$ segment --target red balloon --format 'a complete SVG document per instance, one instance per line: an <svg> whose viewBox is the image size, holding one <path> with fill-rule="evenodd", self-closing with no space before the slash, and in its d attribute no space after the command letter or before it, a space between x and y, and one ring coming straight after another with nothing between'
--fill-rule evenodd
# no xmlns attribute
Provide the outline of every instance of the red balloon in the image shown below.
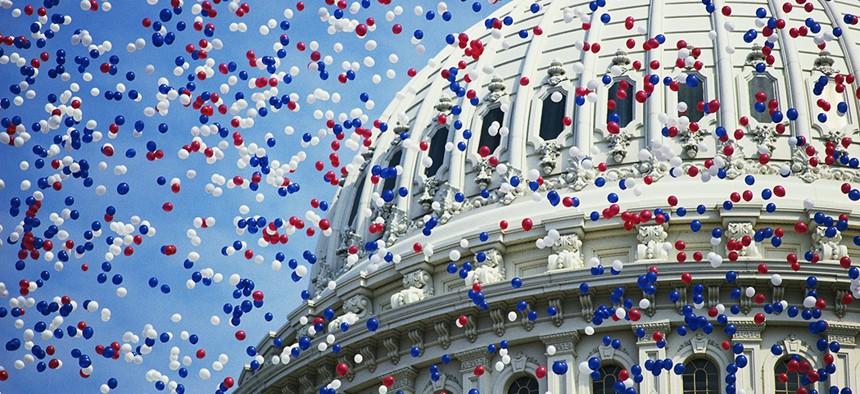
<svg viewBox="0 0 860 394"><path fill-rule="evenodd" d="M392 376L388 375L390 376L385 376L383 379L383 385L387 387L391 387L394 384L395 380Z"/></svg>
<svg viewBox="0 0 860 394"><path fill-rule="evenodd" d="M525 231L529 231L531 230L533 226L533 222L531 219L527 218L526 218L522 220L522 227Z"/></svg>
<svg viewBox="0 0 860 394"><path fill-rule="evenodd" d="M535 372L535 376L539 379L541 379L545 377L547 373L547 368L544 366L540 366L536 368Z"/></svg>
<svg viewBox="0 0 860 394"><path fill-rule="evenodd" d="M349 372L349 368L347 364L343 362L339 363L338 363L336 367L336 371L339 376L344 376Z"/></svg>

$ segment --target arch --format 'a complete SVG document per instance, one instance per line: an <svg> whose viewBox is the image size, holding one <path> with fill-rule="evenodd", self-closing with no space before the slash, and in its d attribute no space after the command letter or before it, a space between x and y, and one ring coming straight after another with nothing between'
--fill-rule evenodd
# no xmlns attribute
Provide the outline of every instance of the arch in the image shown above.
<svg viewBox="0 0 860 394"><path fill-rule="evenodd" d="M526 376L534 378L536 370L539 366L536 360L521 353L512 357L512 361L509 367L504 368L501 372L494 372L493 381L497 383L492 387L492 394L508 394L508 386L518 378ZM539 393L546 392L545 379L538 380L539 386Z"/></svg>
<svg viewBox="0 0 860 394"><path fill-rule="evenodd" d="M710 340L706 336L699 334L683 343L674 353L671 357L674 364L681 364L686 362L691 359L704 357L709 359L716 365L718 373L722 374L728 365L733 362L732 358L714 342ZM683 393L683 381L681 376L671 373L669 376L669 388L674 392Z"/></svg>
<svg viewBox="0 0 860 394"><path fill-rule="evenodd" d="M448 161L447 158L448 154L446 147L449 140L450 129L446 126L435 128L429 137L429 146L427 150L427 157L430 157L433 162L430 166L424 168L424 176L429 178L440 174L440 171Z"/></svg>
<svg viewBox="0 0 860 394"><path fill-rule="evenodd" d="M600 344L602 345L595 347L585 356L577 360L584 361L597 356L602 362L601 366L610 364L618 366L629 371L632 366L638 364L623 348L615 349L613 347ZM593 380L590 374L581 374L577 367L575 370L575 379L577 383L577 392L585 394L595 392L594 387ZM609 391L606 393L614 393L614 391Z"/></svg>
<svg viewBox="0 0 860 394"><path fill-rule="evenodd" d="M615 392L614 388L615 382L619 380L619 374L625 368L618 363L614 362L601 363L601 367L597 370L600 374L600 379L596 380L592 380L591 384L592 388L591 394L611 394Z"/></svg>
<svg viewBox="0 0 860 394"><path fill-rule="evenodd" d="M462 387L456 377L443 373L437 381L430 380L427 384L421 394L458 394L464 392Z"/></svg>
<svg viewBox="0 0 860 394"><path fill-rule="evenodd" d="M806 360L813 365L818 365L819 361L817 356L806 342L798 338L794 335L788 335L784 340L776 342L784 349L784 354L779 356L774 355L769 351L762 352L764 355L762 362L762 371L761 380L764 388L776 388L776 381L774 371L778 362L787 357L785 354L794 355L796 355ZM821 392L827 392L822 390L825 386L823 383L810 386L817 389Z"/></svg>
<svg viewBox="0 0 860 394"><path fill-rule="evenodd" d="M539 382L535 377L528 375L522 375L511 380L506 386L505 394L540 394Z"/></svg>
<svg viewBox="0 0 860 394"><path fill-rule="evenodd" d="M698 109L698 103L706 101L706 94L707 78L701 73L697 71L685 72L686 75L685 80L679 81L679 89L677 93L677 103L685 102L687 109L684 113L678 112L678 116L687 116L691 122L698 122L705 117L704 111ZM686 79L693 77L696 81L695 86L690 86Z"/></svg>
<svg viewBox="0 0 860 394"><path fill-rule="evenodd" d="M830 132L844 133L849 131L853 122L853 117L851 101L848 96L850 89L846 88L842 93L836 92L836 84L833 76L824 74L820 72L813 72L813 76L808 79L809 96L811 113L811 120L813 128L817 129L823 138ZM816 90L815 84L821 76L826 76L828 82L821 91ZM831 106L830 111L825 111L817 105L818 99L825 99ZM837 112L837 106L841 101L847 104L847 112L841 117ZM828 119L824 122L819 121L818 116L823 113Z"/></svg>
<svg viewBox="0 0 860 394"><path fill-rule="evenodd" d="M756 72L751 73L746 80L748 109L751 119L755 119L759 123L773 123L767 105L770 100L775 100L779 101L777 86L777 80L768 71L762 73ZM766 98L764 111L760 112L755 108L757 101L756 95L760 92L764 93Z"/></svg>
<svg viewBox="0 0 860 394"><path fill-rule="evenodd" d="M779 359L775 364L772 372L774 380L774 394L794 394L798 388L803 387L802 379L803 373L796 368L792 368L790 364L791 360L802 361L809 361L798 355L794 355L790 356L785 356ZM786 382L782 382L780 378L782 374L786 375Z"/></svg>
<svg viewBox="0 0 860 394"><path fill-rule="evenodd" d="M685 369L681 376L682 382L682 394L720 394L720 371L716 363L708 357L702 356L696 356L686 361L684 365Z"/></svg>
<svg viewBox="0 0 860 394"><path fill-rule="evenodd" d="M499 131L500 128L505 126L505 119L506 113L502 110L501 105L493 105L492 107L488 107L485 112L481 116L481 126L480 133L478 137L478 144L474 151L480 153L480 149L485 146L489 148L489 152L492 156L502 145L502 141L503 137ZM497 123L498 127L493 126ZM493 127L492 132L490 127Z"/></svg>

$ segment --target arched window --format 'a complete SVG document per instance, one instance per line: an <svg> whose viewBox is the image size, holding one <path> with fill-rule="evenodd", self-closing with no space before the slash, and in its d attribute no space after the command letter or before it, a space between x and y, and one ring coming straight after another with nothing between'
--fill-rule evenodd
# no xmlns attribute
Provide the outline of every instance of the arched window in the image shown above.
<svg viewBox="0 0 860 394"><path fill-rule="evenodd" d="M539 133L540 138L545 141L550 141L555 139L560 135L563 130L567 95L562 92L556 92L561 95L561 99L557 101L553 100L554 93L549 94L543 101L542 107L541 118ZM554 98L558 98L557 94Z"/></svg>
<svg viewBox="0 0 860 394"><path fill-rule="evenodd" d="M607 122L611 122L615 121L622 128L626 127L633 119L634 113L634 97L635 85L625 79L618 79L609 89L609 95L607 105Z"/></svg>
<svg viewBox="0 0 860 394"><path fill-rule="evenodd" d="M771 123L772 119L768 107L768 101L776 99L776 81L766 73L753 73L751 78L748 83L750 110L751 117L760 123ZM766 100L756 109L757 99L757 95L762 92ZM764 109L760 113L758 109Z"/></svg>
<svg viewBox="0 0 860 394"><path fill-rule="evenodd" d="M448 141L448 134L449 130L447 127L443 127L436 130L430 141L428 152L429 156L432 160L431 166L425 168L424 174L428 177L431 177L435 175L444 163L446 151L445 147Z"/></svg>
<svg viewBox="0 0 860 394"><path fill-rule="evenodd" d="M388 162L388 170L384 172L388 175L385 179L383 186L383 190L393 190L396 186L397 180L395 167L401 164L402 156L402 150L397 150L391 157Z"/></svg>
<svg viewBox="0 0 860 394"><path fill-rule="evenodd" d="M803 386L801 382L801 377L804 373L799 371L800 365L804 361L801 357L794 361L790 358L784 358L776 363L774 367L775 393L778 394L795 394L797 390Z"/></svg>
<svg viewBox="0 0 860 394"><path fill-rule="evenodd" d="M846 102L844 93L840 93L836 91L836 84L832 78L824 88L822 94L816 97L816 102L819 98L828 102L831 106L830 110L825 112L817 106L813 115L818 119L818 113L824 113L828 119L822 123L832 129L840 129L845 126L848 125L849 121L847 114L840 116L837 111L837 106L842 102Z"/></svg>
<svg viewBox="0 0 860 394"><path fill-rule="evenodd" d="M489 149L490 153L494 152L501 143L501 136L498 132L499 128L503 126L504 113L499 106L488 111L483 117L478 147L478 151L480 154L480 148L485 146ZM499 124L494 128L494 133L490 134L490 130L494 122Z"/></svg>
<svg viewBox="0 0 860 394"><path fill-rule="evenodd" d="M619 375L623 368L615 364L609 364L600 367L598 371L600 374L600 379L592 381L592 394L611 394L615 393L614 385L619 379Z"/></svg>
<svg viewBox="0 0 860 394"><path fill-rule="evenodd" d="M683 384L683 394L720 394L720 381L717 366L709 360L704 358L698 358L688 361L685 365L685 369L682 376Z"/></svg>
<svg viewBox="0 0 860 394"><path fill-rule="evenodd" d="M359 175L356 181L357 185L355 189L354 200L350 213L348 222L349 226L352 226L359 210L361 202L361 198L363 191L364 185L366 180L365 173L363 172L359 174Z"/></svg>
<svg viewBox="0 0 860 394"><path fill-rule="evenodd" d="M525 376L516 379L508 386L507 394L539 394L539 388L538 381L534 378L529 376Z"/></svg>
<svg viewBox="0 0 860 394"><path fill-rule="evenodd" d="M687 108L683 114L679 112L679 116L686 115L691 122L697 122L704 117L704 112L698 109L698 104L705 100L704 86L705 82L703 77L697 73L691 73L685 80L680 83L678 94L678 103L685 103Z"/></svg>

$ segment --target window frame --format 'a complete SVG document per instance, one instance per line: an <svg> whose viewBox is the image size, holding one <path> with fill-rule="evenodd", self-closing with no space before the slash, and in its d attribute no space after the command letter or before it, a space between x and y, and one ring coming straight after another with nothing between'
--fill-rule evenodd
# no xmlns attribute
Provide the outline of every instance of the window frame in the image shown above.
<svg viewBox="0 0 860 394"><path fill-rule="evenodd" d="M708 92L708 79L701 71L693 69L683 71L684 76L694 75L699 79L699 86L701 87L702 93L701 101L707 105ZM689 118L689 114L691 106L688 103L688 109L686 114L682 115L677 110L677 106L680 102L681 89L687 86L686 80L682 80L680 77L675 80L680 86L678 92L674 92L675 102L674 112L678 117L685 116ZM706 120L711 114L702 111L702 116L697 120L689 120L701 125L703 120ZM692 108L695 109L696 102Z"/></svg>
<svg viewBox="0 0 860 394"><path fill-rule="evenodd" d="M721 390L721 379L719 364L713 360L707 357L695 356L687 359L684 363L685 370L681 377L681 394L720 394ZM705 388L702 392L697 386L698 379L696 379L698 371L705 371ZM696 361L704 361L707 363L702 367L696 367L694 371L690 366ZM687 377L692 376L693 388L687 388ZM705 369L708 365L714 367L712 372ZM712 381L711 373L715 374ZM712 387L712 382L715 387Z"/></svg>
<svg viewBox="0 0 860 394"><path fill-rule="evenodd" d="M418 167L420 175L424 179L428 179L432 177L440 178L444 177L450 164L451 156L450 158L452 152L445 149L446 145L451 142L452 133L451 132L452 126L446 124L444 125L434 125L431 130L427 135L427 141L429 145L426 151L422 152ZM441 147L442 151L442 161L433 174L428 174L428 170L433 167L425 167L422 163L424 157L432 157L433 150L434 146L433 141L437 134L437 133L444 131L446 133L445 144ZM434 160L433 165L437 162Z"/></svg>
<svg viewBox="0 0 860 394"><path fill-rule="evenodd" d="M603 121L602 124L604 128L608 126L610 113L615 111L610 111L608 107L609 99L616 100L617 97L612 96L612 89L622 81L626 81L630 85L629 88L628 98L631 102L631 117L627 124L622 126L619 121L619 128L622 130L626 129L634 125L638 117L640 111L637 111L637 102L635 97L637 82L627 75L623 75L613 78L612 83L605 88L606 93L606 97L602 107L604 111Z"/></svg>

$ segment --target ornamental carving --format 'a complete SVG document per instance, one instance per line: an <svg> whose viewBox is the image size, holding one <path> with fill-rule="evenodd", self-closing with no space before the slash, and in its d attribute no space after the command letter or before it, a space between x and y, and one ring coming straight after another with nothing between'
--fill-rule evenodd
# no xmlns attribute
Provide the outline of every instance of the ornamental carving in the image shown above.
<svg viewBox="0 0 860 394"><path fill-rule="evenodd" d="M376 345L375 341L371 341L360 349L360 353L363 358L362 364L366 366L368 371L372 373L376 370L377 366L376 355Z"/></svg>
<svg viewBox="0 0 860 394"><path fill-rule="evenodd" d="M821 168L818 166L812 166L809 162L810 156L808 155L803 147L792 147L793 150L791 160L791 169L792 175L796 176L808 183L810 183L820 178L821 178Z"/></svg>
<svg viewBox="0 0 860 394"><path fill-rule="evenodd" d="M406 234L412 225L412 222L404 211L389 203L376 208L377 220L381 218L385 226L382 238L388 247L392 246L398 238Z"/></svg>
<svg viewBox="0 0 860 394"><path fill-rule="evenodd" d="M503 337L506 331L506 324L505 319L504 312L501 308L496 308L491 310L489 314L493 323L493 330L495 334L499 337Z"/></svg>
<svg viewBox="0 0 860 394"><path fill-rule="evenodd" d="M416 348L420 349L419 356L424 354L424 333L423 329L418 328L408 331L407 335L411 342L412 348Z"/></svg>
<svg viewBox="0 0 860 394"><path fill-rule="evenodd" d="M793 334L787 337L781 342L782 346L787 352L787 354L800 354L803 349L809 349L810 347L808 343L799 339Z"/></svg>
<svg viewBox="0 0 860 394"><path fill-rule="evenodd" d="M446 374L440 374L439 379L435 380L431 379L424 387L423 392L427 392L438 393L444 390L448 389L449 381L453 387L453 390L448 390L455 393L462 392L461 386L459 381L454 375Z"/></svg>
<svg viewBox="0 0 860 394"><path fill-rule="evenodd" d="M848 250L847 246L841 244L842 238L841 231L834 229L836 234L832 237L827 237L827 231L828 227L824 226L816 226L816 230L812 233L813 247L813 252L818 253L821 260L833 260L838 261L843 257L848 256Z"/></svg>
<svg viewBox="0 0 860 394"><path fill-rule="evenodd" d="M668 235L663 225L643 225L638 227L638 234L637 238L639 242L637 249L637 260L663 260L668 259L668 252L663 247Z"/></svg>
<svg viewBox="0 0 860 394"><path fill-rule="evenodd" d="M547 269L551 271L555 270L584 268L584 262L582 248L582 242L577 234L568 234L562 236L552 245L553 254L548 256L548 265Z"/></svg>
<svg viewBox="0 0 860 394"><path fill-rule="evenodd" d="M565 332L539 336L540 340L547 346L555 346L557 354L571 354L576 358L576 347L581 340L580 334L576 331Z"/></svg>
<svg viewBox="0 0 860 394"><path fill-rule="evenodd" d="M631 61L629 57L627 52L619 48L615 53L615 55L611 62L611 66L617 66L621 71L621 75L622 75L631 69Z"/></svg>
<svg viewBox="0 0 860 394"><path fill-rule="evenodd" d="M434 330L436 331L439 344L443 349L447 349L451 344L449 328L450 326L448 322L444 321L439 321L434 324Z"/></svg>
<svg viewBox="0 0 860 394"><path fill-rule="evenodd" d="M731 320L730 318L729 323L735 325L736 331L732 338L734 340L757 341L762 341L762 333L766 327L766 323L758 324L751 320L744 319L736 320Z"/></svg>
<svg viewBox="0 0 860 394"><path fill-rule="evenodd" d="M302 388L302 391L306 394L310 394L314 393L315 389L314 379L315 375L309 371L305 371L299 378L299 382Z"/></svg>
<svg viewBox="0 0 860 394"><path fill-rule="evenodd" d="M829 76L839 73L839 70L834 68L835 61L830 57L830 53L825 50L819 51L819 55L816 59L813 64L813 70L818 71L823 74Z"/></svg>
<svg viewBox="0 0 860 394"><path fill-rule="evenodd" d="M469 315L467 323L464 327L465 335L467 339L470 343L474 343L478 337L478 330L476 321L478 316L473 315Z"/></svg>
<svg viewBox="0 0 860 394"><path fill-rule="evenodd" d="M504 81L502 77L498 75L494 75L491 80L488 86L489 93L487 96L487 101L494 103L500 99L507 94L505 90L506 88Z"/></svg>
<svg viewBox="0 0 860 394"><path fill-rule="evenodd" d="M370 298L364 295L355 295L346 301L343 306L344 313L331 321L328 326L328 332L337 332L340 328L341 324L345 322L351 325L351 324L366 316L371 308L372 302Z"/></svg>
<svg viewBox="0 0 860 394"><path fill-rule="evenodd" d="M739 302L741 312L745 314L749 314L752 309L753 303L753 298L748 296L747 296L746 292L747 286L741 286L742 293Z"/></svg>
<svg viewBox="0 0 860 394"><path fill-rule="evenodd" d="M579 191L583 189L597 177L593 169L586 170L581 164L581 160L571 155L568 159L568 165L560 176L561 182L560 187L566 186L571 188L575 191Z"/></svg>
<svg viewBox="0 0 860 394"><path fill-rule="evenodd" d="M699 129L695 131L688 129L679 132L678 137L682 147L683 151L688 158L693 158L697 157L699 150L699 146L700 144L708 133L705 129Z"/></svg>
<svg viewBox="0 0 860 394"><path fill-rule="evenodd" d="M521 322L523 327L526 331L531 331L535 325L535 321L533 321L528 318L528 314L533 310L531 306L532 302L527 302L527 306L524 310L520 311L521 318Z"/></svg>
<svg viewBox="0 0 860 394"><path fill-rule="evenodd" d="M550 66L547 70L547 76L545 80L546 84L552 86L556 86L567 79L566 75L565 77L566 72L564 69L562 62L554 58L551 62Z"/></svg>
<svg viewBox="0 0 860 394"><path fill-rule="evenodd" d="M348 368L348 372L344 376L347 380L351 382L355 377L355 372L351 356L347 354L343 354L338 357L338 363L342 363L346 364Z"/></svg>
<svg viewBox="0 0 860 394"><path fill-rule="evenodd" d="M357 260L351 262L349 258L349 248L353 246L359 246L363 244L363 240L361 236L350 228L340 233L338 246L336 252L337 257L341 262L345 261L344 266L347 271L352 268ZM359 257L363 256L362 248L359 248Z"/></svg>
<svg viewBox="0 0 860 394"><path fill-rule="evenodd" d="M835 291L834 314L840 319L845 317L847 309L847 305L842 302L843 298L851 292L844 289L839 289Z"/></svg>
<svg viewBox="0 0 860 394"><path fill-rule="evenodd" d="M433 211L433 204L436 200L436 196L439 191L440 187L445 181L434 176L426 178L421 188L421 193L417 201L424 211Z"/></svg>
<svg viewBox="0 0 860 394"><path fill-rule="evenodd" d="M319 265L319 269L316 274L311 281L315 295L319 295L325 290L326 290L329 282L335 279L335 275L331 266L323 261L322 262L318 261L318 262L323 263Z"/></svg>
<svg viewBox="0 0 860 394"><path fill-rule="evenodd" d="M587 322L591 322L594 315L593 303L591 297L590 293L586 293L584 294L580 294L579 299L581 306L581 311L583 319Z"/></svg>
<svg viewBox="0 0 860 394"><path fill-rule="evenodd" d="M721 286L719 284L715 285L709 285L707 288L708 292L707 305L708 308L714 308L721 303L721 298L720 294L721 290Z"/></svg>
<svg viewBox="0 0 860 394"><path fill-rule="evenodd" d="M758 44L754 44L749 54L747 54L744 65L747 66L755 67L757 64L762 63L766 60L766 56L762 53L762 46Z"/></svg>
<svg viewBox="0 0 860 394"><path fill-rule="evenodd" d="M394 379L394 383L391 388L393 390L403 389L407 389L411 392L415 385L418 374L417 370L414 367L408 366L403 368L392 371L390 374Z"/></svg>
<svg viewBox="0 0 860 394"><path fill-rule="evenodd" d="M656 313L656 297L652 294L646 294L643 290L643 298L648 300L650 302L649 303L648 307L643 310L647 317L653 317Z"/></svg>
<svg viewBox="0 0 860 394"><path fill-rule="evenodd" d="M762 148L766 148L766 154L771 155L776 148L776 134L773 127L769 125L758 125L749 130L750 139L755 142L761 151Z"/></svg>
<svg viewBox="0 0 860 394"><path fill-rule="evenodd" d="M561 299L556 299L549 300L549 306L556 308L557 312L554 316L550 316L554 326L559 327L563 326L564 320L563 311Z"/></svg>
<svg viewBox="0 0 860 394"><path fill-rule="evenodd" d="M626 157L630 143L632 139L632 135L625 131L621 131L616 134L609 134L606 138L610 152L610 155L616 163L621 163Z"/></svg>
<svg viewBox="0 0 860 394"><path fill-rule="evenodd" d="M540 157L539 165L544 174L547 175L551 173L556 168L558 159L561 154L561 145L554 141L545 142L539 147L537 151Z"/></svg>
<svg viewBox="0 0 860 394"><path fill-rule="evenodd" d="M666 321L651 322L649 323L634 324L630 327L633 329L634 333L640 328L645 329L645 336L641 338L637 338L637 344L648 343L654 343L653 336L654 332L660 332L664 335L664 339L667 335L668 336L670 328L670 324L668 320Z"/></svg>
<svg viewBox="0 0 860 394"><path fill-rule="evenodd" d="M856 341L857 335L860 334L860 327L854 324L834 323L828 324L827 338L828 342L838 341L843 347L848 346L856 346L857 342Z"/></svg>
<svg viewBox="0 0 860 394"><path fill-rule="evenodd" d="M454 357L461 361L461 371L469 371L480 365L487 366L490 360L488 358L486 348L482 347L468 350L453 354Z"/></svg>
<svg viewBox="0 0 860 394"><path fill-rule="evenodd" d="M491 249L485 252L487 259L483 262L478 264L476 268L469 272L465 280L467 286L471 287L474 283L479 283L483 285L504 281L504 263L502 253L496 249Z"/></svg>
<svg viewBox="0 0 860 394"><path fill-rule="evenodd" d="M684 306L688 305L687 292L687 287L676 287L675 290L679 295L679 297L675 304L676 311L680 314L683 314L683 310Z"/></svg>
<svg viewBox="0 0 860 394"><path fill-rule="evenodd" d="M329 382L334 379L335 374L333 366L325 363L318 366L317 369L318 376L321 377L324 382Z"/></svg>
<svg viewBox="0 0 860 394"><path fill-rule="evenodd" d="M403 283L404 289L392 295L390 301L392 309L401 307L410 304L421 301L434 294L431 275L427 270L420 269L409 273L403 277Z"/></svg>
<svg viewBox="0 0 860 394"><path fill-rule="evenodd" d="M451 109L453 108L453 104L451 98L446 95L440 95L438 102L433 108L440 114L446 114L444 115L450 114Z"/></svg>
<svg viewBox="0 0 860 394"><path fill-rule="evenodd" d="M738 255L742 257L760 257L760 253L757 247L754 239L755 233L752 222L734 222L728 224L726 235L730 239L741 242L744 237L749 237L750 241L749 246L742 246L740 250L737 251ZM730 252L727 248L726 253Z"/></svg>
<svg viewBox="0 0 860 394"><path fill-rule="evenodd" d="M492 182L493 176L495 170L489 162L489 158L482 158L478 163L476 167L477 169L477 174L474 181L478 186L480 190L484 190L488 188Z"/></svg>
<svg viewBox="0 0 860 394"><path fill-rule="evenodd" d="M398 335L395 332L395 334L384 339L383 342L384 347L387 349L387 355L388 359L391 363L395 365L399 363L400 359L400 352L399 347L400 343Z"/></svg>
<svg viewBox="0 0 860 394"><path fill-rule="evenodd" d="M533 357L527 356L523 353L519 352L511 358L511 367L514 373L524 372L527 368L528 364L539 365L537 361Z"/></svg>

